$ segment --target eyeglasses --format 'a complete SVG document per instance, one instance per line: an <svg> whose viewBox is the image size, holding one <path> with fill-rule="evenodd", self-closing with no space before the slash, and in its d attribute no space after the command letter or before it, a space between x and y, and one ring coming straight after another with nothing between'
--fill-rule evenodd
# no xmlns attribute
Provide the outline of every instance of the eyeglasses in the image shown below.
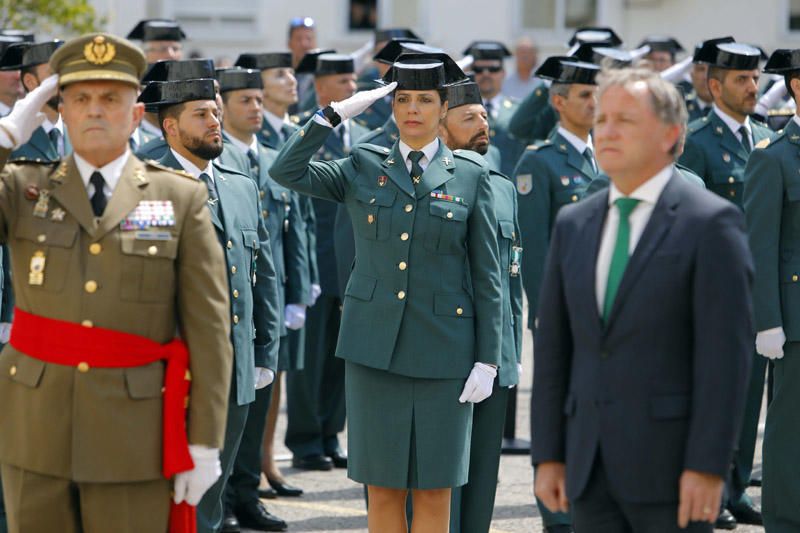
<svg viewBox="0 0 800 533"><path fill-rule="evenodd" d="M499 66L485 67L481 67L473 66L472 70L476 74L481 74L485 72L493 73L497 73L501 71L503 67Z"/></svg>
<svg viewBox="0 0 800 533"><path fill-rule="evenodd" d="M313 28L315 26L315 22L313 18L309 17L295 17L290 20L289 28L293 29L301 27Z"/></svg>

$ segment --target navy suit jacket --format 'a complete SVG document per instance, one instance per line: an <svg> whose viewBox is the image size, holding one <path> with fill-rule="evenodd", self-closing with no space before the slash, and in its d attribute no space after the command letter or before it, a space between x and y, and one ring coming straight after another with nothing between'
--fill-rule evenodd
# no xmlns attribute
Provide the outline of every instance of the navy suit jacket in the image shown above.
<svg viewBox="0 0 800 533"><path fill-rule="evenodd" d="M753 269L741 212L732 204L688 182L673 172L629 261L608 320L601 320L595 293L595 265L608 205L607 190L560 209L553 232L540 295L538 327L535 333L534 374L531 414L533 464L549 461L566 462L566 493L572 501L582 495L596 456L600 456L615 494L622 501L633 503L665 503L678 501L680 475L685 469L726 476L738 437L754 339L751 296Z"/></svg>

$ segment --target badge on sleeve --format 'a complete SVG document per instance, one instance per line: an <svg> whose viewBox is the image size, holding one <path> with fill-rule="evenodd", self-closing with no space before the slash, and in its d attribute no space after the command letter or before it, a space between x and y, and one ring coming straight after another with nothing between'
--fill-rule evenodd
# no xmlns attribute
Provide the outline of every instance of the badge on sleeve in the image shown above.
<svg viewBox="0 0 800 533"><path fill-rule="evenodd" d="M532 189L532 174L521 174L516 176L516 182L518 193L522 195L526 195L530 193Z"/></svg>

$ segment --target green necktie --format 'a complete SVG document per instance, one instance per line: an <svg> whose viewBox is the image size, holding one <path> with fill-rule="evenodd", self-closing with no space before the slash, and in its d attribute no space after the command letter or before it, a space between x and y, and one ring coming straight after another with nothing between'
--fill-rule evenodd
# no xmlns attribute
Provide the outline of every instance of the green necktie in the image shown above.
<svg viewBox="0 0 800 533"><path fill-rule="evenodd" d="M408 158L412 163L410 171L410 176L412 177L412 181L415 186L420 183L420 180L423 173L423 170L420 164L420 160L426 155L421 151L411 151L408 156Z"/></svg>
<svg viewBox="0 0 800 533"><path fill-rule="evenodd" d="M619 223L616 240L610 265L608 276L603 309L603 319L607 320L610 314L622 279L629 260L630 230L629 216L640 200L632 198L624 198L619 198L614 202L619 212Z"/></svg>

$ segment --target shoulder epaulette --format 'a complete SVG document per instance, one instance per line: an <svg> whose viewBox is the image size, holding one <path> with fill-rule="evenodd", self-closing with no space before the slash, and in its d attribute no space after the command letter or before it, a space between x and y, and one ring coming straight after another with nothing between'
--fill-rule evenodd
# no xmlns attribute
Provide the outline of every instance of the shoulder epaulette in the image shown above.
<svg viewBox="0 0 800 533"><path fill-rule="evenodd" d="M537 151L546 148L554 146L551 140L545 139L546 140L541 140L526 147L527 150Z"/></svg>
<svg viewBox="0 0 800 533"><path fill-rule="evenodd" d="M770 145L771 139L767 137L758 142L755 146L755 148L761 149L765 148Z"/></svg>
<svg viewBox="0 0 800 533"><path fill-rule="evenodd" d="M457 157L468 160L482 167L488 167L487 161L479 154L475 152L470 150L465 150L457 149L453 151L454 156Z"/></svg>
<svg viewBox="0 0 800 533"><path fill-rule="evenodd" d="M369 143L370 142L358 142L353 148L363 149L368 151L374 153L384 156L384 157L389 154L391 150L385 147Z"/></svg>
<svg viewBox="0 0 800 533"><path fill-rule="evenodd" d="M703 117L688 124L688 132L693 133L700 130L704 128L710 124L709 117Z"/></svg>
<svg viewBox="0 0 800 533"><path fill-rule="evenodd" d="M224 165L214 161L213 166L220 170L226 172L224 173L232 174L252 179L252 177L233 167Z"/></svg>
<svg viewBox="0 0 800 533"><path fill-rule="evenodd" d="M38 158L16 157L18 158L9 159L7 163L22 164L47 165L56 165L60 163L60 160L54 160Z"/></svg>
<svg viewBox="0 0 800 533"><path fill-rule="evenodd" d="M194 179L194 176L184 170L175 169L162 164L152 159L144 159L145 164L152 167L157 168L157 169L170 172L186 178Z"/></svg>

